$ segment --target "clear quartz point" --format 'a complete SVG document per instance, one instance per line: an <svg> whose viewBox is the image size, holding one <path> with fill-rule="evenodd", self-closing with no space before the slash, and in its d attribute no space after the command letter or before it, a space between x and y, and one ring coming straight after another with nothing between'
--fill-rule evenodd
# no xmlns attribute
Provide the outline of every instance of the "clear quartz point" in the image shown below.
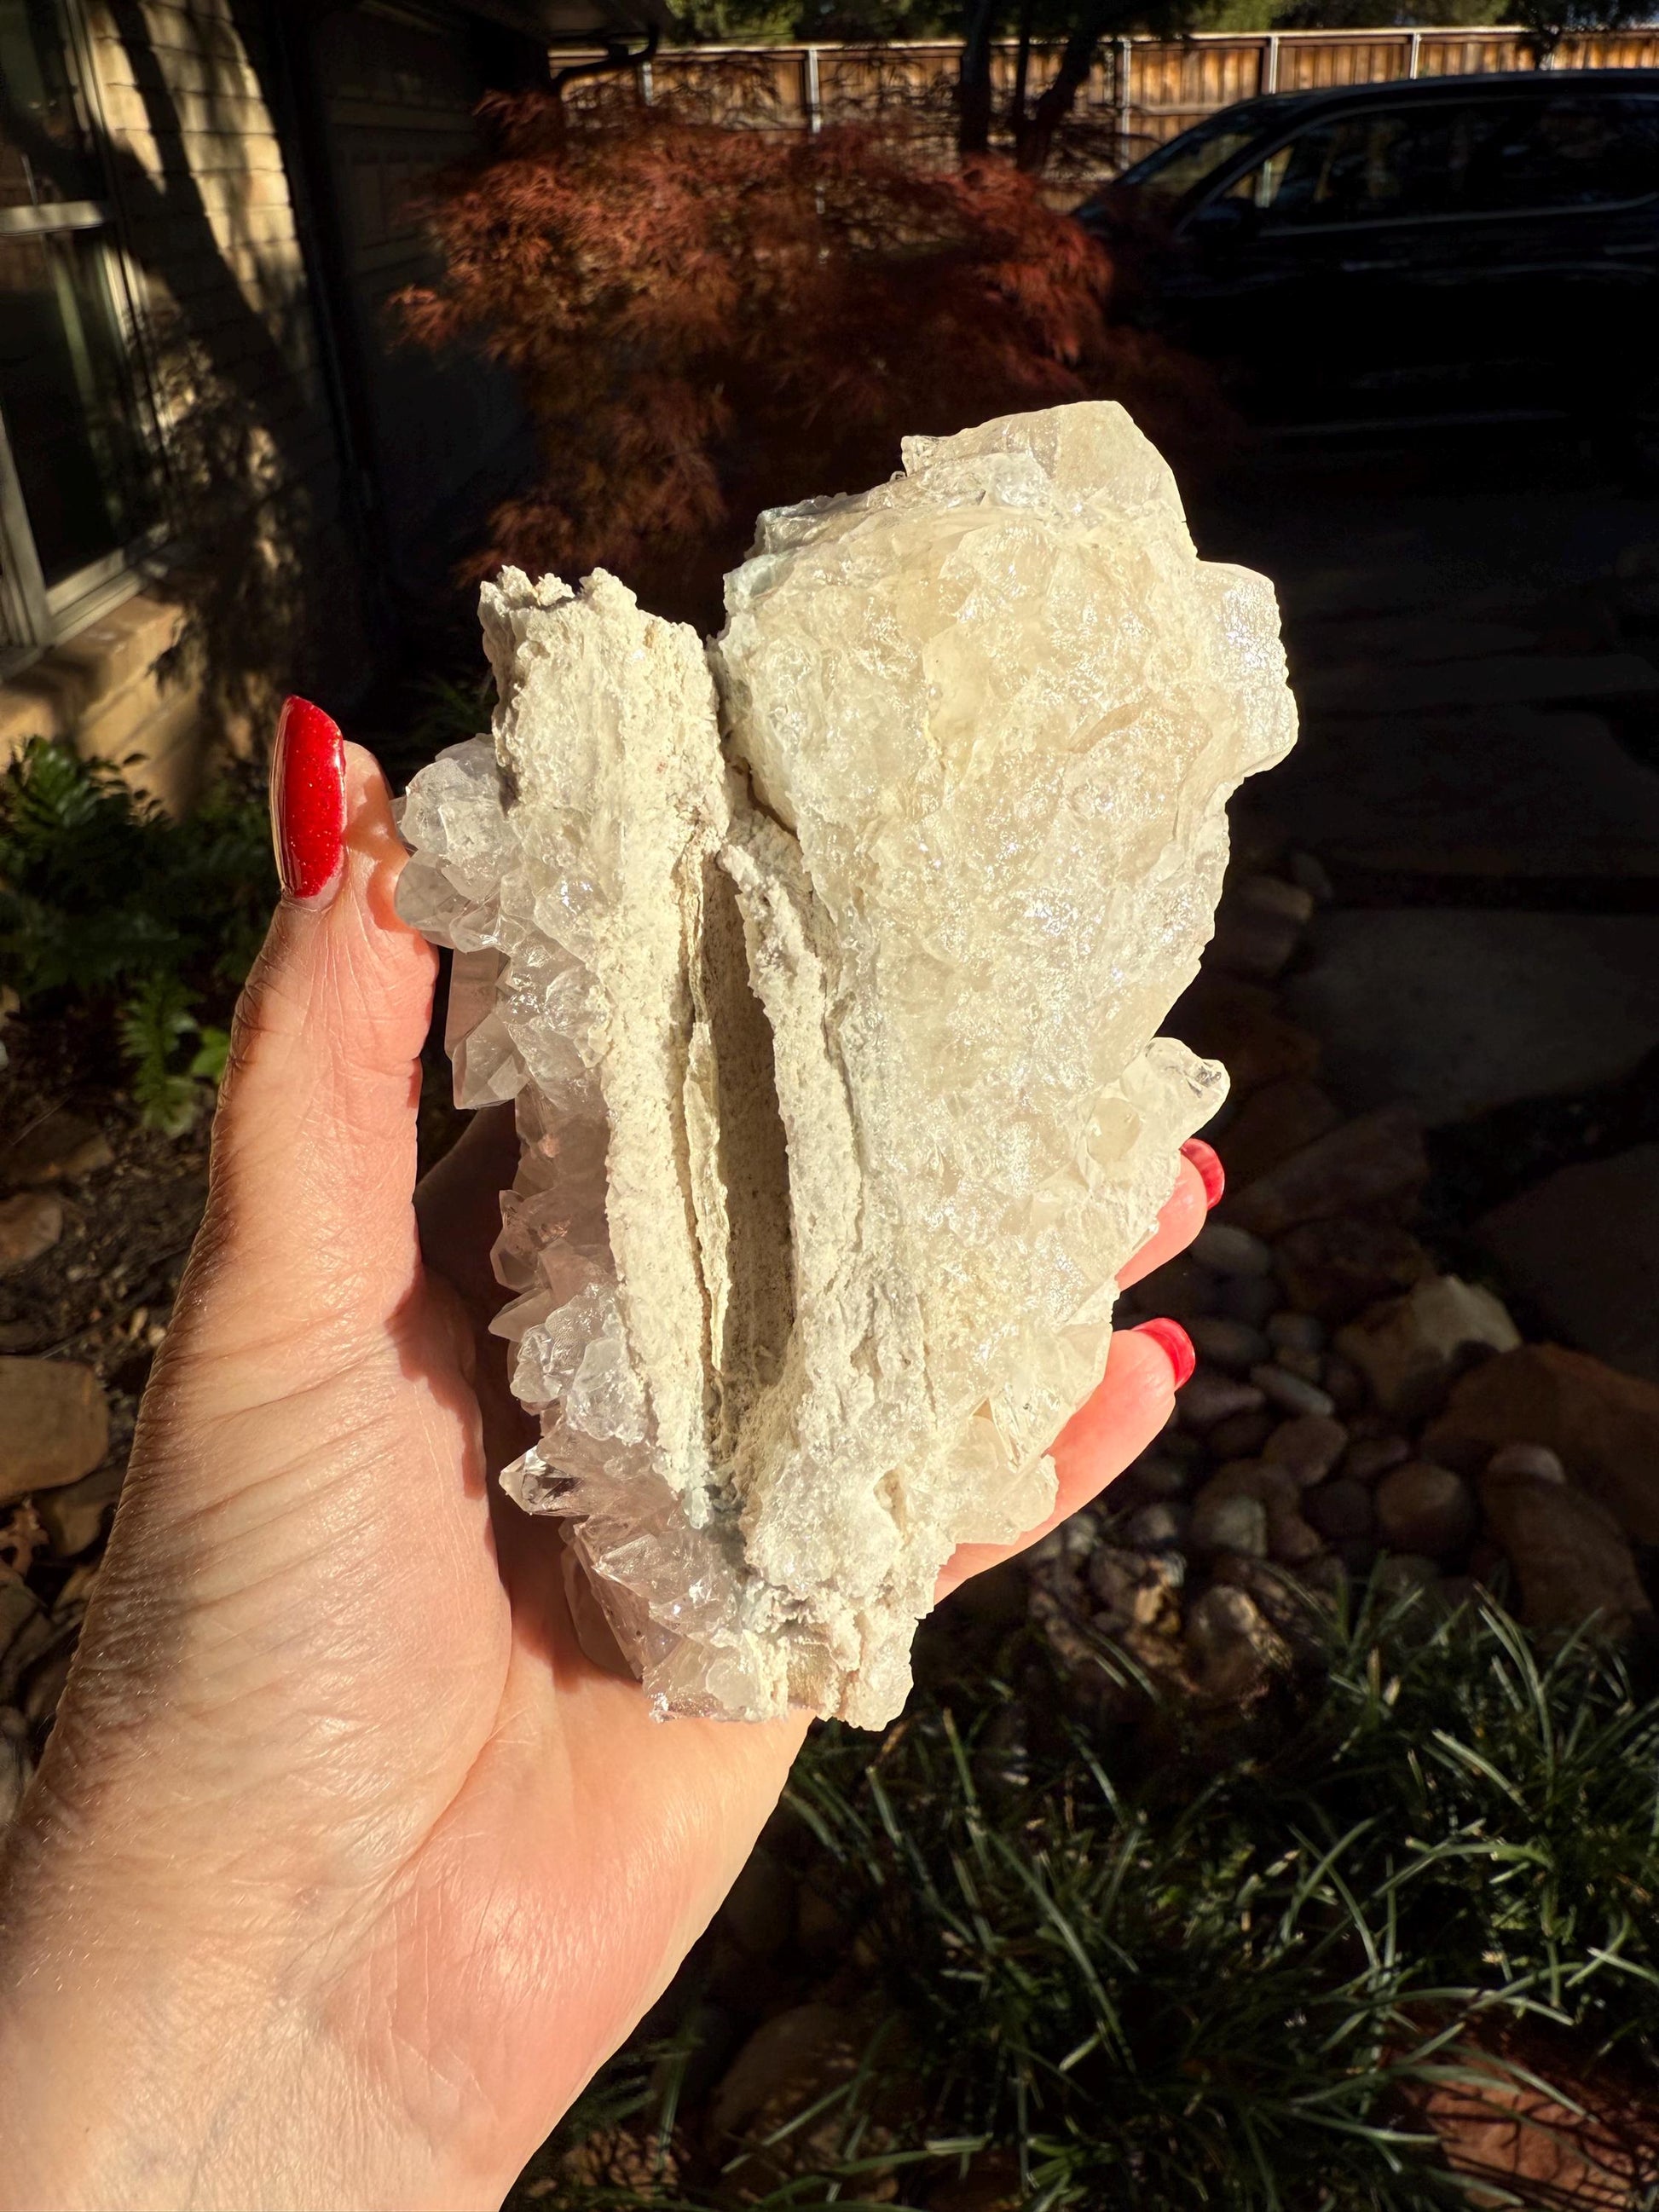
<svg viewBox="0 0 1659 2212"><path fill-rule="evenodd" d="M1295 727L1271 586L1250 573L1197 560L1168 467L1119 407L1088 402L905 443L903 473L867 493L769 513L726 590L727 626L714 644L648 615L602 570L571 589L507 568L480 596L500 704L492 733L441 754L410 787L399 912L457 952L448 1035L461 1103L514 1098L522 1156L495 1251L515 1389L543 1431L501 1482L526 1510L565 1516L573 1555L659 1712L763 1718L795 1705L879 1727L904 1701L912 1631L957 1544L1012 1542L1052 1509L1051 1441L1102 1376L1117 1271L1150 1231L1176 1177L1177 1148L1220 1104L1225 1075L1155 1029L1195 971L1225 865L1228 794L1290 749Z"/></svg>

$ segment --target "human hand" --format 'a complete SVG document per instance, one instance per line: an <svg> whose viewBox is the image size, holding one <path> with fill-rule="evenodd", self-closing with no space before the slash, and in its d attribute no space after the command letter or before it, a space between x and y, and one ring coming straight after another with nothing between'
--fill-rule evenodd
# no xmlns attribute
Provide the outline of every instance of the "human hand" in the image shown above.
<svg viewBox="0 0 1659 2212"><path fill-rule="evenodd" d="M516 1152L509 1125L484 1115L417 1193L414 1123L435 956L393 913L402 851L374 761L301 717L289 725L289 816L311 795L323 842L290 842L286 896L243 998L215 1132L209 1206L143 1410L123 1499L50 1747L9 1839L0 1894L0 2133L9 2146L0 2206L29 2208L492 2206L576 2093L655 1999L741 1867L783 1784L805 1723L653 1723L638 1686L586 1656L565 1601L557 1529L502 1503L492 1474L526 1439L507 1390L487 1255ZM1168 1418L1182 1338L1130 1331L1114 1338L1105 1382L1055 1445L1062 1515L1086 1501L1147 1443ZM1188 1242L1204 1216L1202 1183L1189 1164L1128 1282ZM940 1589L1007 1554L975 1547L954 1560Z"/></svg>

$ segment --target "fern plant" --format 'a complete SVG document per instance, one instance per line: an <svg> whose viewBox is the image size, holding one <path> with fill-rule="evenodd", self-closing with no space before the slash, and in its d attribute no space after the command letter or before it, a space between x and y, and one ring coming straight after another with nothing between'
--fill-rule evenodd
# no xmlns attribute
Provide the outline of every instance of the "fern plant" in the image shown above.
<svg viewBox="0 0 1659 2212"><path fill-rule="evenodd" d="M228 779L192 816L176 821L128 787L115 767L80 759L64 745L37 738L0 775L0 969L26 1007L82 1005L111 1015L135 1103L147 1124L175 1133L188 1127L210 1097L228 1051L228 1009L256 953L276 887L264 804L252 790Z"/></svg>

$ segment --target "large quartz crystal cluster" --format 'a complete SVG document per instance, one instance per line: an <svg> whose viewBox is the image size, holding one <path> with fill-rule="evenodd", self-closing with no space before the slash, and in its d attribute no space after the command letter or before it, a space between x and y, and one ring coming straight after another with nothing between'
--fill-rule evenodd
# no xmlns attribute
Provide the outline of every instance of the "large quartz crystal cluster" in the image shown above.
<svg viewBox="0 0 1659 2212"><path fill-rule="evenodd" d="M540 1416L541 1441L502 1478L522 1507L568 1516L568 1540L659 1711L757 1718L799 1706L877 1726L903 1702L913 1630L957 1544L1013 1540L1052 1510L1051 1442L1102 1376L1117 1271L1148 1234L1176 1176L1176 1148L1221 1103L1224 1073L1154 1030L1195 969L1223 874L1228 793L1291 746L1295 722L1267 582L1196 558L1169 470L1119 407L1085 403L905 444L903 474L872 491L767 514L752 556L727 580L727 627L714 645L647 614L604 571L576 591L507 568L481 598L500 702L493 732L440 756L408 792L400 911L455 955L448 1031L462 1105L515 1098L523 1154L496 1250L517 1396Z"/></svg>

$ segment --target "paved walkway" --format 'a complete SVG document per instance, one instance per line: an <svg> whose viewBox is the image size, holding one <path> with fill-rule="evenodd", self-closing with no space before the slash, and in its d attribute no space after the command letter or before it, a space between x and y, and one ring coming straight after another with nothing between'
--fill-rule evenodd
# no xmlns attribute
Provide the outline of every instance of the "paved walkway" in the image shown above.
<svg viewBox="0 0 1659 2212"><path fill-rule="evenodd" d="M1566 1340L1659 1378L1659 500L1629 496L1556 449L1514 456L1515 489L1492 454L1429 486L1423 456L1405 453L1344 461L1264 458L1194 518L1201 550L1262 569L1278 585L1304 730L1295 756L1243 802L1326 863L1337 894L1314 931L1315 958L1289 985L1297 1015L1323 1039L1331 1086L1354 1111L1403 1097L1416 1106L1480 1210L1465 1226L1512 1288Z"/></svg>

